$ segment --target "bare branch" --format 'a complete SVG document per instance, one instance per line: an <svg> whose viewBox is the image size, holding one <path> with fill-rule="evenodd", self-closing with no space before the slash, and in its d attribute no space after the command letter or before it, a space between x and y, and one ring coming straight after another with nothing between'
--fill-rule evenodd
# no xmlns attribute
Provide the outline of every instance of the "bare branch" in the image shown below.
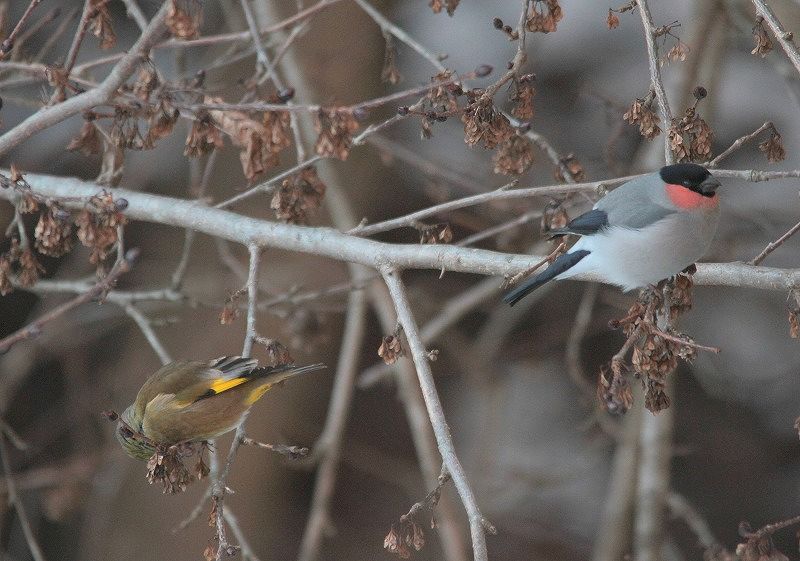
<svg viewBox="0 0 800 561"><path fill-rule="evenodd" d="M24 505L17 491L16 483L12 475L10 461L8 455L8 449L5 441L6 435L0 431L0 462L2 463L9 503L13 504L15 509L27 543L32 556L35 561L46 561L40 546L35 536L28 516Z"/></svg>
<svg viewBox="0 0 800 561"><path fill-rule="evenodd" d="M659 106L661 117L665 127L668 128L673 119L663 82L659 61L658 50L656 43L655 28L648 4L647 0L637 0L638 5L643 24L648 55L651 79L651 84L656 94ZM665 144L664 148L665 156L665 161L669 164L674 163L674 157L670 149L669 144L668 136L665 134Z"/></svg>
<svg viewBox="0 0 800 561"><path fill-rule="evenodd" d="M800 73L800 52L794 42L793 33L785 31L781 23L767 4L765 0L752 0L757 14L763 17L796 70Z"/></svg>
<svg viewBox="0 0 800 561"><path fill-rule="evenodd" d="M127 303L123 307L127 315L135 322L163 365L170 363L172 359L159 339L152 327L150 320L146 317L131 303Z"/></svg>
<svg viewBox="0 0 800 561"><path fill-rule="evenodd" d="M637 506L634 528L634 549L636 561L658 561L662 559L662 549L665 537L665 506L670 484L670 465L672 457L673 407L662 410L657 414L643 413L640 441L641 455L638 471ZM669 377L667 386L671 385L673 377Z"/></svg>
<svg viewBox="0 0 800 561"><path fill-rule="evenodd" d="M412 314L404 286L396 269L385 268L381 271L390 293L396 309L399 322L403 329L408 341L422 392L440 452L445 466L452 477L469 519L475 561L488 561L485 533L487 531L494 533L493 528L481 515L477 502L462 466L456 454L450 433L438 395L428 361L427 352L420 338L416 322Z"/></svg>
<svg viewBox="0 0 800 561"><path fill-rule="evenodd" d="M36 133L63 121L72 116L109 101L115 96L118 89L133 73L155 43L162 38L166 30L164 21L171 2L165 2L151 21L147 28L141 35L126 55L122 57L110 73L98 87L75 96L59 104L48 107L30 116L21 123L0 137L0 155L6 154L10 150L26 140Z"/></svg>
<svg viewBox="0 0 800 561"><path fill-rule="evenodd" d="M354 388L366 327L367 298L364 291L357 291L350 294L346 319L341 343L336 375L324 428L313 448L313 458L319 462L308 518L301 542L298 561L312 561L317 558L325 532L329 524L330 514L330 504L334 494L346 426L350 411Z"/></svg>
<svg viewBox="0 0 800 561"><path fill-rule="evenodd" d="M13 49L15 41L25 24L32 14L34 10L42 0L31 0L28 6L20 19L10 34L4 40L0 46L0 60L6 57Z"/></svg>
<svg viewBox="0 0 800 561"><path fill-rule="evenodd" d="M249 266L247 284L248 302L245 340L243 345L242 356L247 357L251 355L253 345L256 335L256 319L258 288L258 272L261 252L261 248L255 244L249 245Z"/></svg>
<svg viewBox="0 0 800 561"><path fill-rule="evenodd" d="M347 235L328 228L315 228L264 221L222 210L203 206L195 202L116 188L115 195L130 202L125 214L132 219L184 228L191 228L209 235L247 245L255 243L263 247L271 247L325 256L378 269L388 264L403 268L444 270L491 275L514 275L541 260L544 256L507 254L486 250L443 245L389 244ZM757 267L742 263L700 263L693 279L696 285L734 286L784 291L800 287L800 270ZM94 184L76 178L26 174L26 178L34 187L34 192L46 197L62 200L66 207L82 209L89 198L97 194L100 189ZM0 189L0 198L11 199L16 196L11 189ZM591 275L579 275L576 280L603 280ZM742 173L758 177L771 172L747 172ZM716 171L717 176L730 176L739 172L721 173ZM787 172L776 172L778 178ZM509 192L495 193L503 197Z"/></svg>
<svg viewBox="0 0 800 561"><path fill-rule="evenodd" d="M735 140L733 144L713 159L705 164L707 167L714 168L724 159L737 150L744 144L754 139L762 132L770 129L775 131L774 123L767 121L754 131Z"/></svg>
<svg viewBox="0 0 800 561"><path fill-rule="evenodd" d="M122 261L118 262L111 270L106 277L98 282L88 291L46 313L38 319L17 331L0 340L0 354L4 353L13 345L18 342L38 335L46 324L61 316L72 309L90 301L113 289L117 279L123 274L129 271L133 262L138 254L138 250L130 250Z"/></svg>
<svg viewBox="0 0 800 561"><path fill-rule="evenodd" d="M778 239L768 244L763 251L748 263L757 267L764 259L800 230L800 222L798 222Z"/></svg>

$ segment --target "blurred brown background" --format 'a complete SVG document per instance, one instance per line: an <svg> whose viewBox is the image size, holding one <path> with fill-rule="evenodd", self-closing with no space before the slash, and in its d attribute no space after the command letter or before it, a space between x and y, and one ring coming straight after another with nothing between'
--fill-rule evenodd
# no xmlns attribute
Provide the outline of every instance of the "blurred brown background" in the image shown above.
<svg viewBox="0 0 800 561"><path fill-rule="evenodd" d="M561 283L529 305L508 309L492 298L428 346L441 350L434 369L453 435L484 514L497 526L500 535L488 538L491 559L590 559L607 493L614 441L592 423L593 409L566 374L565 347L585 283ZM202 516L179 534L170 532L198 502L205 485L195 484L182 496L164 496L144 480L144 466L126 457L111 437L113 427L99 416L102 409L123 409L159 361L135 325L115 305L82 305L0 358L0 412L32 449L12 452L13 470L47 559L198 559L213 533ZM800 411L800 345L788 337L785 294L698 286L694 306L681 326L699 342L723 348L721 355L704 355L675 372L673 489L691 499L724 546L735 548L738 522L764 523L798 514L800 448L793 424ZM622 15L619 29L606 28L607 4L593 0L564 0L564 18L555 33L528 36L529 70L537 75L535 128L562 153L574 153L593 180L657 168L662 152L661 136L650 145L620 119L627 105L647 92L650 83L639 15ZM764 59L751 55L752 7L746 2L672 0L652 3L656 26L680 20L676 34L693 49L686 62L671 62L663 68L674 113L684 110L690 88L702 84L710 93L699 109L715 131L715 154L768 119L774 122L786 143L787 161L771 166L753 144L746 146L723 164L730 169L794 169L800 166L800 84L778 48ZM356 391L331 514L331 535L324 541L320 559L391 559L381 543L391 524L427 493L393 382ZM436 124L432 140L420 140L418 122L410 119L380 134L379 143L356 148L346 162L332 162L328 176L370 223L506 183L492 173L489 152L465 147L460 121ZM379 27L354 4L346 0L318 13L292 47L294 62L315 89L296 92L298 102L350 104L428 82L436 70L400 43L400 86L381 84L384 43ZM228 499L260 560L295 558L308 513L315 474L258 449L242 448L228 484L237 492ZM206 358L240 352L244 320L223 327L217 317L227 295L243 284L220 259L214 240L200 235L193 251L184 289L199 306L150 303L141 309L158 322L157 334L174 358ZM516 23L521 2L463 0L453 17L432 14L424 0L378 1L373 5L460 72L488 63L501 73L514 48L492 25L493 17ZM753 183L724 181L722 226L708 261L749 260L799 219L798 180ZM248 422L250 436L263 441L312 446L324 423L333 369L273 391L254 410ZM337 361L346 294L260 313L259 332L289 344L297 363ZM190 167L182 153L185 122L157 151L127 154L123 187L189 198ZM30 139L1 161L25 170L94 179L100 161L63 150L81 123L73 118ZM120 282L121 289L167 285L179 257L183 231L134 222L126 230L127 245L143 250L138 266ZM266 250L260 284L270 294L282 294L293 287L324 288L348 279L344 265L312 256ZM579 358L589 379L624 341L606 322L622 315L634 297L603 286ZM406 274L418 320L424 325L452 297L483 279L423 270ZM548 202L534 199L467 209L448 215L457 240ZM0 299L0 337L9 334L61 300L20 290ZM219 201L246 187L235 148L226 147L211 179L209 195ZM189 49L182 60L169 50L159 51L154 59L165 74L189 76L215 62L220 48ZM6 131L32 111L31 103L49 95L40 85L3 90L2 127ZM241 82L252 74L254 56L208 73L207 85L232 101L242 94ZM238 1L205 2L203 34L246 29ZM31 558L12 509L0 516L0 548L10 560ZM75 279L94 274L82 248L61 259L44 261L48 277ZM669 521L668 559L700 559L703 552L683 523ZM523 252L540 235L535 222L478 245L503 251ZM120 2L110 2L121 49L139 33ZM524 186L553 184L552 165L538 152L536 165L520 182ZM765 265L797 267L800 242L796 237L770 256ZM371 315L361 365L375 365L382 329ZM788 30L800 28L800 5L790 0L770 2ZM268 197L250 199L235 210L271 219ZM428 532L429 543L415 559L443 558L435 532ZM418 234L408 228L379 238L416 244ZM60 6L64 18L81 2L47 0L44 10ZM80 53L79 62L102 56L91 37ZM776 538L786 553L798 551L791 530ZM12 26L28 2L5 1ZM296 11L295 1L274 2L283 18ZM0 226L11 222L13 207L0 202ZM50 56L62 58L71 37L68 32ZM686 84L687 65L700 64L696 81ZM370 114L369 121L391 115L394 105ZM439 173L427 174L414 164L431 161ZM152 16L159 3L141 0L142 11ZM247 252L234 247L234 258L246 268ZM324 206L312 224L329 225ZM711 43L699 53L696 45L704 34ZM443 493L458 500L451 485Z"/></svg>

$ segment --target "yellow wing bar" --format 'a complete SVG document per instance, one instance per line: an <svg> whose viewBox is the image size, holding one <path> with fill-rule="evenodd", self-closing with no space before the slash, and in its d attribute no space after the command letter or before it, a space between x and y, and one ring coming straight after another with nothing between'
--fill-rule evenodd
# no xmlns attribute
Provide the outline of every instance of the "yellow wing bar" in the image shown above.
<svg viewBox="0 0 800 561"><path fill-rule="evenodd" d="M248 381L250 378L240 377L235 378L225 379L220 378L212 381L209 389L215 394L219 394L223 392L238 386Z"/></svg>

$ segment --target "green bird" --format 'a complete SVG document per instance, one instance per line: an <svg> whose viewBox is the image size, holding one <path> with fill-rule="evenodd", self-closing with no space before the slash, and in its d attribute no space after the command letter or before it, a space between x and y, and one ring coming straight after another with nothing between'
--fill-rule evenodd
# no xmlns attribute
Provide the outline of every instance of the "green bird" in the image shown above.
<svg viewBox="0 0 800 561"><path fill-rule="evenodd" d="M286 365L271 367L259 367L256 359L233 356L204 361L175 361L164 366L147 379L139 391L135 400L120 416L115 436L128 455L139 460L146 460L154 454L157 446L170 446L175 444L199 442L215 438L236 428L244 413L270 389L291 377L325 368L324 363L301 366Z"/></svg>

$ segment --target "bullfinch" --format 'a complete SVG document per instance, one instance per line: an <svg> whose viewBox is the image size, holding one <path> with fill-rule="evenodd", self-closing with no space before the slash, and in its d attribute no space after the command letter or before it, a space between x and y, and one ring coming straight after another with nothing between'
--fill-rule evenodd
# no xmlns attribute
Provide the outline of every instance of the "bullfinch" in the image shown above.
<svg viewBox="0 0 800 561"><path fill-rule="evenodd" d="M120 422L115 432L116 438L128 455L144 461L154 454L156 445L169 446L175 444L210 440L236 428L244 413L269 390L287 379L298 375L323 369L324 365L259 367L256 359L233 356L206 361L178 361L167 364L147 379L139 391L135 400L120 416Z"/></svg>
<svg viewBox="0 0 800 561"><path fill-rule="evenodd" d="M503 301L512 306L531 292L553 279L564 279L585 273L590 273L626 291L656 283L680 272L700 259L708 249L716 231L719 217L719 198L716 191L721 183L705 168L692 162L664 166L660 171L635 178L623 184L600 199L591 210L577 217L565 227L551 231L553 236L573 234L581 237L568 252L559 257L544 271L530 278L504 296Z"/></svg>

